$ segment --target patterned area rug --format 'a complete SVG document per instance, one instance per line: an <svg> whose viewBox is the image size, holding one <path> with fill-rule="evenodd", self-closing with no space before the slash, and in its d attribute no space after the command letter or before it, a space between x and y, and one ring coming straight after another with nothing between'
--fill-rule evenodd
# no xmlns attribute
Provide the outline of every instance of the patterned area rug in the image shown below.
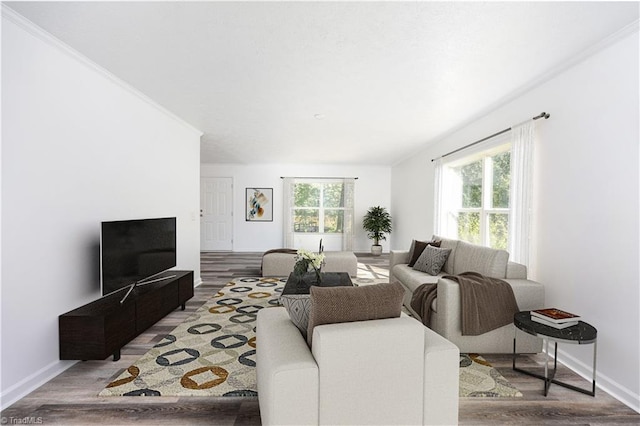
<svg viewBox="0 0 640 426"><path fill-rule="evenodd" d="M460 354L460 369L459 392L459 397L523 397L522 393L512 385L489 363L483 358L477 354Z"/></svg>
<svg viewBox="0 0 640 426"><path fill-rule="evenodd" d="M277 278L239 278L229 283L177 328L108 385L99 395L104 396L257 396L255 367L256 351L255 325L257 313L260 309L278 305L278 299L286 280ZM460 356L460 397L506 397L523 396L482 357L473 354ZM385 281L371 278L356 278L354 285L369 285Z"/></svg>

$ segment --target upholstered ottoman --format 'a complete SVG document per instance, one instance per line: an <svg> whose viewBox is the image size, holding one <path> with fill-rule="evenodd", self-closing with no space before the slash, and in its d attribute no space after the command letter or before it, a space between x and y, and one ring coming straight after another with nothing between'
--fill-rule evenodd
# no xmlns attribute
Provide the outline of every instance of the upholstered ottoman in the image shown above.
<svg viewBox="0 0 640 426"><path fill-rule="evenodd" d="M262 277L288 277L293 270L295 263L295 253L283 253L273 252L264 254L262 261ZM346 272L352 277L357 277L357 258L353 252L341 251L325 251L325 263L322 269L323 272Z"/></svg>

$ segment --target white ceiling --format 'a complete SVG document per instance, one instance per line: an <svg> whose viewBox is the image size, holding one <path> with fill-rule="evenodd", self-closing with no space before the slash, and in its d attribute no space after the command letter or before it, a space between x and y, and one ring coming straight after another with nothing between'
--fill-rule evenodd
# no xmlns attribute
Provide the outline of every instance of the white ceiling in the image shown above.
<svg viewBox="0 0 640 426"><path fill-rule="evenodd" d="M4 3L203 132L201 162L208 163L311 163L391 165L473 119L478 118L609 35L638 19L638 2L251 2L8 2Z"/></svg>

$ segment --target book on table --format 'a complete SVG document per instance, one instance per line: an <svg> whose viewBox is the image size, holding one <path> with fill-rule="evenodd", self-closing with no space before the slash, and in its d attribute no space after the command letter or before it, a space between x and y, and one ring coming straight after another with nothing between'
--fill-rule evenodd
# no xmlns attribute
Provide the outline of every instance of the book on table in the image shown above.
<svg viewBox="0 0 640 426"><path fill-rule="evenodd" d="M582 318L575 314L568 312L555 308L547 308L545 309L533 310L530 312L532 320L534 317L539 318L551 323L557 324L561 324L569 322L573 322L577 323Z"/></svg>
<svg viewBox="0 0 640 426"><path fill-rule="evenodd" d="M545 320L545 319L535 316L532 315L531 318L532 321L552 327L558 329L562 329L570 327L578 324L578 321L570 321L561 323L557 323Z"/></svg>

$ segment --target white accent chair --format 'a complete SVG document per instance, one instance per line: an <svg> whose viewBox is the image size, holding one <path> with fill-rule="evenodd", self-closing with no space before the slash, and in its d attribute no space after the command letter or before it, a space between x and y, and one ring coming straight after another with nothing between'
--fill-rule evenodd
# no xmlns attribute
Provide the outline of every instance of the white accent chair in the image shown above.
<svg viewBox="0 0 640 426"><path fill-rule="evenodd" d="M311 350L284 308L267 308L259 311L257 321L257 383L262 425L335 425L339 424L368 425L439 425L458 424L459 349L441 336L425 327L418 321L404 315L397 318L320 325L314 328Z"/></svg>

